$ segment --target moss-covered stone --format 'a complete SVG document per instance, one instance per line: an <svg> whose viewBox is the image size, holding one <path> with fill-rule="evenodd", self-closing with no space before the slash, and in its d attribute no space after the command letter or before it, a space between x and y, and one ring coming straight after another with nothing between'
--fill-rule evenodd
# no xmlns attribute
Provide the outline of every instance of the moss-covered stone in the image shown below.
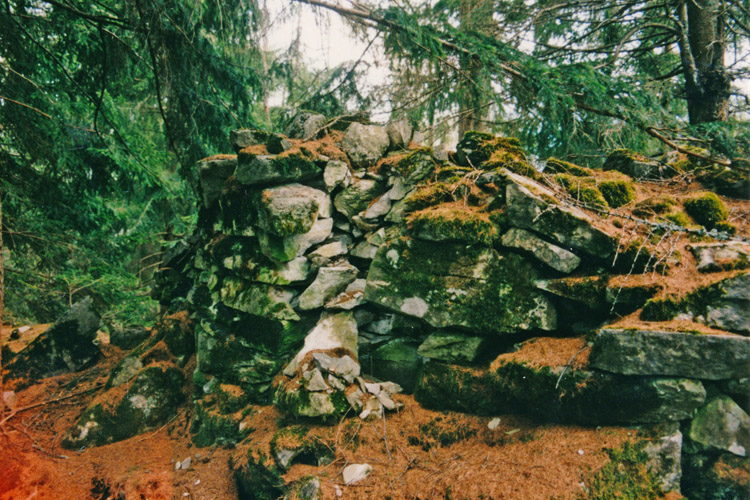
<svg viewBox="0 0 750 500"><path fill-rule="evenodd" d="M610 207L617 208L632 202L635 198L635 190L632 182L624 180L604 180L598 183L598 188Z"/></svg>
<svg viewBox="0 0 750 500"><path fill-rule="evenodd" d="M380 379L392 381L397 383L408 393L413 392L417 379L417 374L421 364L421 359L417 353L417 344L406 339L397 339L378 348L361 360L363 371Z"/></svg>
<svg viewBox="0 0 750 500"><path fill-rule="evenodd" d="M283 497L287 491L281 470L274 466L271 459L256 451L250 450L244 463L240 466L234 468L234 478L237 488L238 500L277 500Z"/></svg>
<svg viewBox="0 0 750 500"><path fill-rule="evenodd" d="M586 500L609 500L613 499L632 500L655 500L663 497L659 484L659 479L655 473L651 471L648 465L649 457L645 449L646 441L641 441L637 443L626 442L621 449L608 450L610 461L595 473L585 482L587 489Z"/></svg>
<svg viewBox="0 0 750 500"><path fill-rule="evenodd" d="M702 169L697 172L697 179L705 187L723 195L744 199L750 199L750 162L736 159L731 166L720 165L716 164L709 168Z"/></svg>
<svg viewBox="0 0 750 500"><path fill-rule="evenodd" d="M626 149L616 149L609 153L603 166L604 170L616 170L635 178L657 178L670 173L675 174L673 170L669 169L669 172L661 167L660 164L652 160L645 156Z"/></svg>
<svg viewBox="0 0 750 500"><path fill-rule="evenodd" d="M471 368L462 366L446 364L434 361L427 361L420 371L414 393L415 399L424 407L435 410L451 410L480 415L492 415L509 410L509 401L498 390L496 378L487 368Z"/></svg>
<svg viewBox="0 0 750 500"><path fill-rule="evenodd" d="M285 182L291 182L309 179L322 175L322 170L312 158L301 153L272 156L260 156L246 150L240 150L238 154L238 163L234 175L237 181L245 185L264 185Z"/></svg>
<svg viewBox="0 0 750 500"><path fill-rule="evenodd" d="M677 200L673 197L665 195L647 198L641 201L636 204L632 214L642 216L662 215L671 212L678 204Z"/></svg>
<svg viewBox="0 0 750 500"><path fill-rule="evenodd" d="M435 160L434 162L432 148L428 147L422 147L409 153L389 168L391 175L397 175L403 179L405 184L412 185L424 179L433 173L436 167Z"/></svg>
<svg viewBox="0 0 750 500"><path fill-rule="evenodd" d="M410 444L420 446L423 450L428 451L435 446L448 447L455 443L471 438L477 434L477 429L454 417L448 417L438 416L419 426L420 433L417 435L409 436L408 441Z"/></svg>
<svg viewBox="0 0 750 500"><path fill-rule="evenodd" d="M490 170L501 168L532 178L539 178L540 174L529 161L518 140L513 138L496 137L490 134L474 131L467 131L457 146L457 157L460 165L467 165L477 169Z"/></svg>
<svg viewBox="0 0 750 500"><path fill-rule="evenodd" d="M198 447L203 447L215 445L227 446L231 447L240 442L251 433L253 429L241 427L241 414L234 412L229 414L221 412L210 400L199 400L194 403L194 414L190 429L193 444Z"/></svg>
<svg viewBox="0 0 750 500"><path fill-rule="evenodd" d="M585 177L593 175L593 171L587 168L581 167L572 163L551 157L546 160L546 165L544 173L557 174L566 174L578 177Z"/></svg>
<svg viewBox="0 0 750 500"><path fill-rule="evenodd" d="M683 468L682 493L691 499L712 500L745 500L750 497L750 458L737 456L729 454L701 454L689 455L685 454L683 461Z"/></svg>
<svg viewBox="0 0 750 500"><path fill-rule="evenodd" d="M709 192L705 192L686 199L683 203L686 212L698 223L709 229L714 228L717 223L726 220L728 213L726 206L716 194Z"/></svg>
<svg viewBox="0 0 750 500"><path fill-rule="evenodd" d="M489 214L472 210L462 209L452 205L440 205L413 213L408 219L409 223L409 232L419 238L434 241L463 241L469 243L478 243L490 246L498 235L495 227L489 219Z"/></svg>

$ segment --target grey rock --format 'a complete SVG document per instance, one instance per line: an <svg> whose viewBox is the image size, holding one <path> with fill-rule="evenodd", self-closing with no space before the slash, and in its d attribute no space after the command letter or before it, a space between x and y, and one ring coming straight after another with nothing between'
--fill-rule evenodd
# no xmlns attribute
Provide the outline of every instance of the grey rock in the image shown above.
<svg viewBox="0 0 750 500"><path fill-rule="evenodd" d="M321 219L318 218L307 233L283 237L279 237L266 232L259 232L258 237L260 251L272 260L278 262L288 262L302 255L311 247L326 240L330 236L333 226L333 218L327 218Z"/></svg>
<svg viewBox="0 0 750 500"><path fill-rule="evenodd" d="M312 355L316 365L322 370L343 379L349 384L353 383L356 377L360 376L360 365L354 359L347 355L340 357L336 357L330 356L322 352L317 352Z"/></svg>
<svg viewBox="0 0 750 500"><path fill-rule="evenodd" d="M573 253L558 246L544 240L526 230L515 228L511 228L501 237L501 244L507 247L520 249L531 253L539 260L554 269L564 273L571 273L580 263L580 258Z"/></svg>
<svg viewBox="0 0 750 500"><path fill-rule="evenodd" d="M388 136L391 150L402 149L409 145L413 132L413 128L407 119L402 119L397 121L389 122L386 127L386 132Z"/></svg>
<svg viewBox="0 0 750 500"><path fill-rule="evenodd" d="M379 402L385 410L394 411L397 407L397 405L386 391L380 391L376 396Z"/></svg>
<svg viewBox="0 0 750 500"><path fill-rule="evenodd" d="M309 253L307 257L314 266L318 267L327 266L333 259L348 254L348 249L344 241L338 240L333 242L325 244L319 247L314 251Z"/></svg>
<svg viewBox="0 0 750 500"><path fill-rule="evenodd" d="M556 311L551 302L532 286L536 271L531 263L518 254L501 255L489 248L458 243L437 243L404 239L396 239L380 247L370 267L365 292L365 300L406 315L418 318L437 328L461 327L471 331L504 335L523 330L538 328L548 330L556 328Z"/></svg>
<svg viewBox="0 0 750 500"><path fill-rule="evenodd" d="M244 129L231 130L229 138L233 149L236 152L246 147L264 144L268 135L267 132L261 131L257 129L248 128Z"/></svg>
<svg viewBox="0 0 750 500"><path fill-rule="evenodd" d="M237 278L227 277L221 283L219 294L221 302L234 309L270 319L296 321L301 319L289 304L294 297L293 291L270 285L248 282Z"/></svg>
<svg viewBox="0 0 750 500"><path fill-rule="evenodd" d="M343 481L345 485L351 485L366 479L370 474L373 468L368 464L352 464L345 467L342 472Z"/></svg>
<svg viewBox="0 0 750 500"><path fill-rule="evenodd" d="M321 372L317 369L314 369L309 372L311 375L307 383L306 389L310 391L317 392L325 391L329 389L329 387L326 383Z"/></svg>
<svg viewBox="0 0 750 500"><path fill-rule="evenodd" d="M233 174L237 166L237 157L231 158L223 158L213 159L209 158L198 162L198 174L200 182L203 199L203 204L207 208L219 197L225 185L226 180Z"/></svg>
<svg viewBox="0 0 750 500"><path fill-rule="evenodd" d="M348 187L352 180L352 175L348 165L344 162L336 160L330 160L327 164L324 170L324 175L323 177L326 188L329 193L340 186L344 188Z"/></svg>
<svg viewBox="0 0 750 500"><path fill-rule="evenodd" d="M390 143L389 137L385 127L374 125L365 125L355 122L348 127L344 137L341 142L341 148L346 152L355 168L367 168L374 165L383 155L386 151Z"/></svg>
<svg viewBox="0 0 750 500"><path fill-rule="evenodd" d="M387 193L385 193L379 197L372 203L370 204L364 212L363 217L365 219L374 220L372 219L377 219L385 215L390 211L391 207L391 201Z"/></svg>
<svg viewBox="0 0 750 500"><path fill-rule="evenodd" d="M260 228L281 237L306 233L311 229L318 217L331 217L330 199L323 191L296 183L265 189L259 195L257 223Z"/></svg>
<svg viewBox="0 0 750 500"><path fill-rule="evenodd" d="M358 416L362 421L372 415L378 418L382 418L383 412L384 411L383 406L380 402L377 397L373 396L368 396L364 403L360 403L362 408L362 410Z"/></svg>
<svg viewBox="0 0 750 500"><path fill-rule="evenodd" d="M319 500L321 497L321 484L320 479L314 477L305 480L299 487L296 498L300 500Z"/></svg>
<svg viewBox="0 0 750 500"><path fill-rule="evenodd" d="M323 267L319 269L316 278L304 292L299 297L299 309L304 310L309 310L321 307L328 301L346 288L356 277L358 272L357 268L346 262L344 262L334 267Z"/></svg>
<svg viewBox="0 0 750 500"><path fill-rule="evenodd" d="M393 178L393 184L389 191L387 192L388 196L391 201L398 201L403 199L413 189L412 185L405 182L403 178L397 176Z"/></svg>
<svg viewBox="0 0 750 500"><path fill-rule="evenodd" d="M732 242L706 243L692 244L689 247L697 262L697 271L706 273L745 268L750 267L750 244L734 241Z"/></svg>
<svg viewBox="0 0 750 500"><path fill-rule="evenodd" d="M265 142L266 147L267 151L271 154L280 154L291 149L293 144L287 138L280 134L269 134L269 135Z"/></svg>
<svg viewBox="0 0 750 500"><path fill-rule="evenodd" d="M117 366L117 369L113 371L107 383L107 387L117 387L129 381L143 368L143 364L139 356L129 355L122 360Z"/></svg>
<svg viewBox="0 0 750 500"><path fill-rule="evenodd" d="M616 239L602 230L594 226L592 218L582 211L574 207L566 206L556 201L554 193L535 181L503 169L502 174L506 180L506 198L508 206L508 217L512 224L523 229L528 229L553 239L563 245L575 248L597 257L608 258L613 254L616 247Z"/></svg>
<svg viewBox="0 0 750 500"><path fill-rule="evenodd" d="M101 354L99 347L95 343L100 320L93 307L93 299L86 297L75 304L52 325L12 358L5 366L10 378L26 378L28 382L44 377L82 370L96 361Z"/></svg>
<svg viewBox="0 0 750 500"><path fill-rule="evenodd" d="M743 410L730 398L726 396L714 397L710 402L700 409L691 422L689 427L688 436L693 444L706 451L726 451L742 457L748 456L750 449L750 416Z"/></svg>
<svg viewBox="0 0 750 500"><path fill-rule="evenodd" d="M456 364L469 364L475 361L481 352L481 347L484 341L484 337L471 336L455 332L435 332L427 337L423 343L418 348L417 353L423 357Z"/></svg>
<svg viewBox="0 0 750 500"><path fill-rule="evenodd" d="M308 395L308 400L307 405L300 405L298 411L299 416L312 418L325 417L336 413L336 409L331 399L330 395L324 392L313 392Z"/></svg>
<svg viewBox="0 0 750 500"><path fill-rule="evenodd" d="M346 385L345 385L341 382L339 378L331 374L327 374L329 375L326 378L326 382L334 389L340 391L345 391L346 389Z"/></svg>
<svg viewBox="0 0 750 500"><path fill-rule="evenodd" d="M356 355L357 351L357 325L352 312L342 312L334 313L324 312L316 325L305 338L304 345L284 371L286 376L294 376L301 361L307 353L314 351L322 351L338 349L343 349Z"/></svg>
<svg viewBox="0 0 750 500"><path fill-rule="evenodd" d="M681 457L683 436L677 423L668 424L660 436L647 442L643 450L648 456L646 464L649 469L658 479L660 488L663 493L680 490L680 481L682 476Z"/></svg>
<svg viewBox="0 0 750 500"><path fill-rule="evenodd" d="M247 185L277 184L284 182L296 182L311 179L320 175L321 169L310 159L300 154L291 154L282 158L272 155L256 155L240 151L238 154L237 167L234 175L238 182Z"/></svg>
<svg viewBox="0 0 750 500"><path fill-rule="evenodd" d="M324 128L327 122L324 115L303 111L296 114L284 132L287 137L298 139L306 139L304 140L315 139L314 134Z"/></svg>
<svg viewBox="0 0 750 500"><path fill-rule="evenodd" d="M719 292L718 296L707 304L705 318L698 319L710 326L747 335L750 335L750 273L745 273L722 281L711 287Z"/></svg>
<svg viewBox="0 0 750 500"><path fill-rule="evenodd" d="M347 401L353 410L357 411L361 411L363 408L362 398L365 394L358 388L346 395Z"/></svg>
<svg viewBox="0 0 750 500"><path fill-rule="evenodd" d="M682 332L670 332L646 330L631 330L606 329L600 330L593 343L589 361L591 367L627 375L661 375L716 380L745 377L750 376L750 338L733 335L705 335Z"/></svg>
<svg viewBox="0 0 750 500"><path fill-rule="evenodd" d="M328 309L332 309L351 310L363 303L364 292L366 285L366 279L356 279L350 283L342 293L327 302L324 306Z"/></svg>
<svg viewBox="0 0 750 500"><path fill-rule="evenodd" d="M342 191L335 197L334 202L335 208L350 219L361 212L366 209L373 199L383 192L383 185L375 180L369 179L361 179L352 182L347 188Z"/></svg>

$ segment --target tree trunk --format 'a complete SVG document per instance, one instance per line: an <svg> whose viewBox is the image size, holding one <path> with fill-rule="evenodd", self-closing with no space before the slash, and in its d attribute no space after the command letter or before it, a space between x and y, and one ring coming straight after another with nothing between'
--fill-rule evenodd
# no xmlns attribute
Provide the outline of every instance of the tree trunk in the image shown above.
<svg viewBox="0 0 750 500"><path fill-rule="evenodd" d="M681 44L681 51L689 50L689 55L692 60L685 66L686 59L683 55L683 68L686 84L686 95L690 124L727 120L731 78L727 72L724 62L726 46L724 20L720 12L721 6L717 0L685 0L686 7L681 17L687 16L687 44Z"/></svg>
<svg viewBox="0 0 750 500"><path fill-rule="evenodd" d="M2 329L4 314L4 250L2 234L2 189L0 189L0 330ZM4 392L3 361L2 357L3 339L0 333L0 419L4 416L5 411Z"/></svg>
<svg viewBox="0 0 750 500"><path fill-rule="evenodd" d="M483 119L486 115L487 100L482 87L486 82L482 82L481 63L473 54L462 54L459 59L461 72L458 76L458 93L459 115L458 127L459 141L465 132L472 130L484 130ZM491 3L486 0L459 0L459 18L461 29L467 31L486 31L492 27L492 14Z"/></svg>

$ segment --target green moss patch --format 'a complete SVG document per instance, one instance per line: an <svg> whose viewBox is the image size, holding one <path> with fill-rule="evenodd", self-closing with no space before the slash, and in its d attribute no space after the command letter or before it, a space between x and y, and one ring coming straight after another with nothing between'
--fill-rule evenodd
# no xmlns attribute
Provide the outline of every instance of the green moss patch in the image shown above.
<svg viewBox="0 0 750 500"><path fill-rule="evenodd" d="M714 228L717 223L726 220L728 213L726 206L716 194L709 192L704 192L685 200L683 204L687 213L698 223L709 229Z"/></svg>
<svg viewBox="0 0 750 500"><path fill-rule="evenodd" d="M581 167L572 163L568 162L553 157L546 159L546 167L543 173L560 174L566 174L578 177L587 177L593 175L593 171L587 168Z"/></svg>
<svg viewBox="0 0 750 500"><path fill-rule="evenodd" d="M479 243L490 246L497 237L497 230L490 220L488 214L454 204L432 207L412 214L408 219L410 232L416 236L435 241L454 240L470 243Z"/></svg>
<svg viewBox="0 0 750 500"><path fill-rule="evenodd" d="M649 459L648 455L644 450L646 442L644 441L635 444L627 442L619 449L608 451L610 462L592 476L587 482L587 495L580 497L589 500L654 500L661 497L661 493L658 480L655 474L650 471L647 463Z"/></svg>
<svg viewBox="0 0 750 500"><path fill-rule="evenodd" d="M427 451L436 446L447 447L453 444L467 439L476 435L478 431L460 418L445 416L447 417L438 416L419 426L420 434L407 437L409 444L416 446L420 446L423 450Z"/></svg>
<svg viewBox="0 0 750 500"><path fill-rule="evenodd" d="M632 182L623 180L603 180L598 185L598 189L606 200L610 207L615 208L625 205L631 202L635 199L635 190Z"/></svg>

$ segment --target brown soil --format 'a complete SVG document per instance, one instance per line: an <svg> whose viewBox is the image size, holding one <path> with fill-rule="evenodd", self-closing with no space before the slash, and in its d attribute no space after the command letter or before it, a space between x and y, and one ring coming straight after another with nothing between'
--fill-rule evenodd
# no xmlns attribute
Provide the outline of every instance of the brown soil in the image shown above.
<svg viewBox="0 0 750 500"><path fill-rule="evenodd" d="M537 424L519 416L501 415L499 428L491 430L486 426L491 418L422 409L410 396L397 395L395 399L404 406L399 412L387 414L385 420L362 421L351 415L336 426L310 426L308 437L335 444L336 460L323 468L296 464L285 474L285 481L294 481L312 473L322 479L323 499L386 499L440 498L452 493L468 499L572 499L581 496L581 483L608 461L607 449L616 448L637 436L635 430L614 427L594 428ZM200 449L191 446L189 428L192 412L185 406L163 427L112 445L72 451L60 448L60 438L97 394L85 390L101 385L125 352L105 344L103 361L83 372L45 379L19 392L16 412L3 424L0 440L0 499L96 500L110 498L141 499L231 499L237 497L229 464L230 456L240 463L251 449L254 455L270 453L270 442L281 421L274 407L257 407L245 421L255 431L234 450L213 447ZM569 359L568 352L580 349L582 339L538 339L523 350L528 359L534 359L533 350L544 351L554 340L559 349L555 354L564 365ZM341 470L350 463L370 463L374 473L363 482L349 486L342 485ZM445 447L424 433L430 426L457 430L466 438ZM192 464L187 470L175 470L175 463L191 456ZM11 328L5 328L0 338L7 339ZM343 495L336 497L336 487Z"/></svg>

